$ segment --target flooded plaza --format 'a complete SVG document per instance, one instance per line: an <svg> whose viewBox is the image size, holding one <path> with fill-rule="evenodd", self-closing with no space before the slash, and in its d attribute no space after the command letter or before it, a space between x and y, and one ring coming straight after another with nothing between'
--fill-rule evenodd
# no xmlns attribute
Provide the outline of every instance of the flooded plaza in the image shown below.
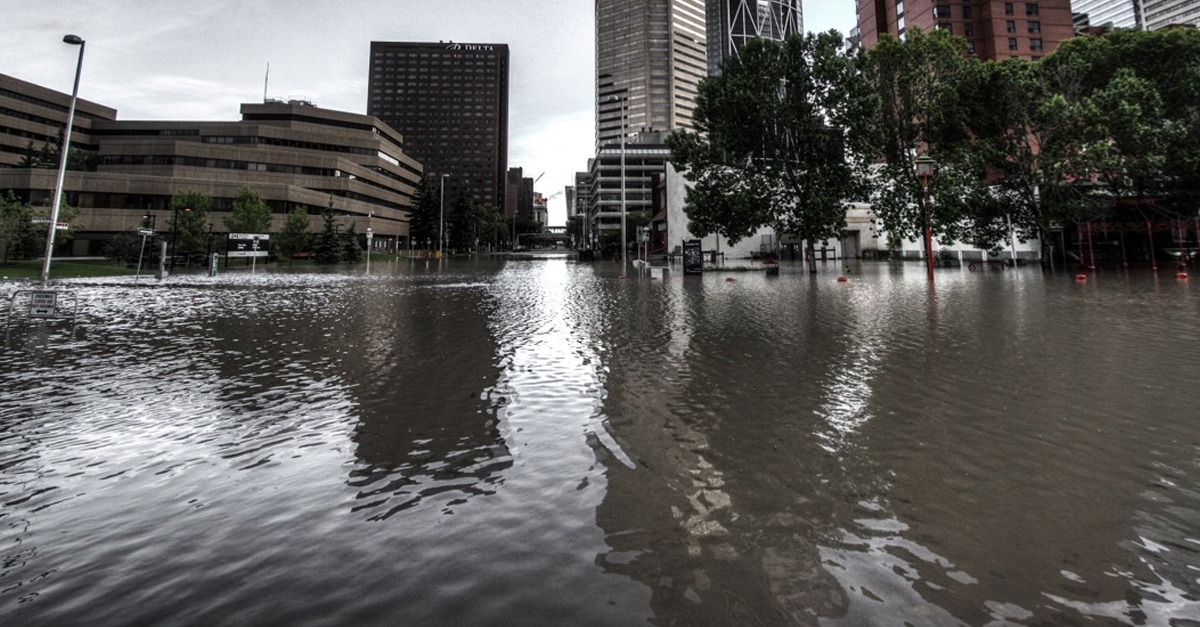
<svg viewBox="0 0 1200 627"><path fill-rule="evenodd" d="M1065 272L940 270L931 290L921 265L873 263L810 274L788 263L777 278L753 272L621 277L617 264L487 259L372 264L372 273L235 272L218 276L66 281L80 300L76 325L13 318L0 369L0 623L7 625L1200 625L1200 287L1170 271L1096 272L1084 283Z"/></svg>

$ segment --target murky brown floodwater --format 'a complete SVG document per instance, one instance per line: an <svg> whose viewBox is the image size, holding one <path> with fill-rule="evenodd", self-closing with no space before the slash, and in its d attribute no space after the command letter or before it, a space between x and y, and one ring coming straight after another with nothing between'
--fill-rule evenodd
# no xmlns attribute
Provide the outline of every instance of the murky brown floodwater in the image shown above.
<svg viewBox="0 0 1200 627"><path fill-rule="evenodd" d="M1083 283L1032 268L1001 272L942 271L932 293L919 266L865 265L839 284L833 267L813 277L790 266L776 279L748 273L620 279L612 264L451 260L447 265L374 264L374 276L269 272L150 281L70 282L82 306L77 328L15 319L0 362L0 623L7 625L252 624L325 625L994 625L1200 624L1200 290L1172 273L1102 273Z"/></svg>

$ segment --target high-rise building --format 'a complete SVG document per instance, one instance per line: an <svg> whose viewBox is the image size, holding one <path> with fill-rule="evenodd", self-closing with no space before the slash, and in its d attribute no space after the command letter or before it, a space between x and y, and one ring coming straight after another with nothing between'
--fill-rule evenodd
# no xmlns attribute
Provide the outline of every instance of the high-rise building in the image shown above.
<svg viewBox="0 0 1200 627"><path fill-rule="evenodd" d="M1081 25L1086 28L1122 28L1143 29L1142 0L1072 0L1071 5L1072 10L1075 15L1075 23L1078 31Z"/></svg>
<svg viewBox="0 0 1200 627"><path fill-rule="evenodd" d="M403 133L406 150L425 166L425 174L432 180L448 174L445 181L447 200L462 195L473 201L497 208L504 207L504 187L507 170L508 128L509 52L506 44L425 43L376 41L371 43L370 73L368 83L368 112Z"/></svg>
<svg viewBox="0 0 1200 627"><path fill-rule="evenodd" d="M719 75L726 60L735 56L738 49L751 39L760 38L782 41L791 35L803 33L802 0L707 0L707 48L708 70L710 75Z"/></svg>
<svg viewBox="0 0 1200 627"><path fill-rule="evenodd" d="M596 158L589 162L588 237L598 243L600 232L621 229L622 213L649 210L651 192L648 167L661 169L669 152L660 140L664 134L677 129L694 130L693 116L700 82L707 76L705 0L596 0ZM655 148L635 137L660 136ZM658 158L657 167L646 162Z"/></svg>
<svg viewBox="0 0 1200 627"><path fill-rule="evenodd" d="M625 134L648 130L665 131L693 128L693 115L699 82L707 75L706 46L705 0L596 0L596 76L597 86L596 147L619 140L623 127Z"/></svg>
<svg viewBox="0 0 1200 627"><path fill-rule="evenodd" d="M968 51L983 59L998 60L1009 58L1039 59L1056 49L1060 43L1074 35L1071 0L1040 0L1036 2L1011 2L981 1L954 3L944 0L857 0L858 39L863 48L873 47L883 33L902 38L907 30L916 27L928 32L934 29L943 29L965 38Z"/></svg>
<svg viewBox="0 0 1200 627"><path fill-rule="evenodd" d="M1170 26L1187 25L1200 25L1200 0L1143 0L1144 10L1144 21L1147 29L1158 29Z"/></svg>

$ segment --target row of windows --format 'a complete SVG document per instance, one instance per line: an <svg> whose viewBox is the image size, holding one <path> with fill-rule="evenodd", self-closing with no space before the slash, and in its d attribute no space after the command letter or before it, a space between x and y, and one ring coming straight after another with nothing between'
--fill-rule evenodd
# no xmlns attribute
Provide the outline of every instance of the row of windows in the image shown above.
<svg viewBox="0 0 1200 627"><path fill-rule="evenodd" d="M64 113L68 113L69 107L33 97L27 94L17 92L0 88L0 97L9 98L18 101L36 105L43 108ZM86 111L81 110L77 107L75 115L81 118L96 121L110 119L94 115ZM63 124L63 122L58 122L58 124Z"/></svg>
<svg viewBox="0 0 1200 627"><path fill-rule="evenodd" d="M349 154L372 157L378 157L404 169L416 176L421 174L417 169L384 152L375 149L350 146L255 136L206 136L201 139L202 143L215 144L241 144L274 146L343 154ZM389 175L398 180L403 180L393 175Z"/></svg>
<svg viewBox="0 0 1200 627"><path fill-rule="evenodd" d="M952 6L943 4L934 6L934 18L952 18ZM1025 3L1025 14L1028 16L1034 16L1039 15L1039 5L1036 3ZM963 18L973 18L972 7L968 5L964 5L961 9ZM1004 3L1004 11L1005 15L1015 15L1015 8L1014 3ZM898 16L903 16L903 5L902 1L897 1L897 10Z"/></svg>
<svg viewBox="0 0 1200 627"><path fill-rule="evenodd" d="M376 182L355 177L337 169L300 166L272 163L251 162L227 159L220 159L193 157L174 155L104 155L102 159L102 165L109 166L181 166L253 171L305 176L315 176L337 178L352 178L368 185L394 193L400 193L397 189L384 186ZM411 181L403 180L384 170L377 168L371 168L376 172L404 184L411 184Z"/></svg>
<svg viewBox="0 0 1200 627"><path fill-rule="evenodd" d="M1032 21L1027 23L1027 32L1031 34L1041 34L1040 22ZM974 36L974 24L967 23L963 25L963 35L969 38ZM936 28L946 31L954 35L953 24L942 22L936 23ZM1015 21L1009 20L1006 24L1006 29L1008 33L1016 33L1018 29Z"/></svg>

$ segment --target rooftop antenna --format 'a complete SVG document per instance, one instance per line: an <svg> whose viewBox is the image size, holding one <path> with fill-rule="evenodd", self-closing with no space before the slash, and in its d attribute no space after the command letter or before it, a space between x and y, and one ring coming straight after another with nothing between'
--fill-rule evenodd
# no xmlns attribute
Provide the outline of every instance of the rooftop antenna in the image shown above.
<svg viewBox="0 0 1200 627"><path fill-rule="evenodd" d="M266 103L267 101L268 88L269 78L269 61L266 67L266 74L264 80L264 85L263 102Z"/></svg>

